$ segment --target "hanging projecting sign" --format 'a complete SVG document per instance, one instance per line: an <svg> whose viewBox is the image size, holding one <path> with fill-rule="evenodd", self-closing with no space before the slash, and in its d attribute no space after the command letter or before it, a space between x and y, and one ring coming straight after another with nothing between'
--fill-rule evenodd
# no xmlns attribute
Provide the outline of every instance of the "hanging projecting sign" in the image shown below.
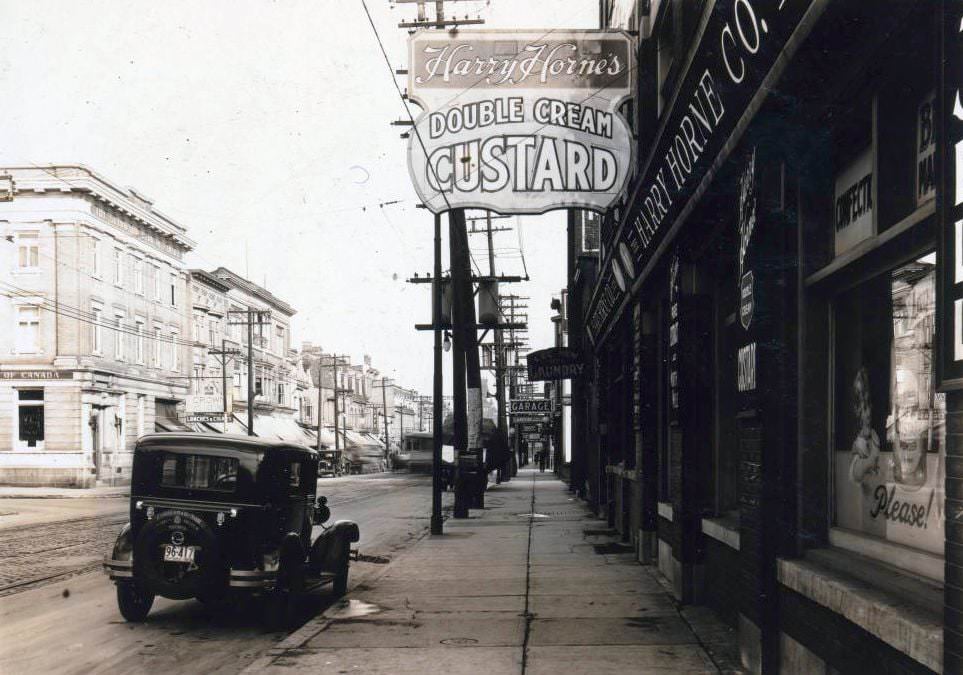
<svg viewBox="0 0 963 675"><path fill-rule="evenodd" d="M629 35L616 31L458 31L418 31L409 41L409 97L424 108L409 139L408 164L414 186L423 203L435 214L451 208L481 208L503 213L540 213L553 209L575 207L604 211L626 187L634 145L628 125L617 109L631 95L635 74L634 50Z"/></svg>
<svg viewBox="0 0 963 675"><path fill-rule="evenodd" d="M584 367L584 363L578 351L569 348L559 347L530 352L527 356L528 381L552 381L570 379L580 376Z"/></svg>
<svg viewBox="0 0 963 675"><path fill-rule="evenodd" d="M937 134L942 171L938 203L939 227L938 268L940 273L938 292L938 332L942 348L937 351L939 362L939 379L944 390L963 388L963 103L960 98L963 87L963 11L957 3L942 3L943 20L940 24L942 32L942 71L938 102L942 133Z"/></svg>
<svg viewBox="0 0 963 675"><path fill-rule="evenodd" d="M522 399L520 400L513 400L509 401L509 414L516 415L529 415L536 414L551 413L553 408L551 399Z"/></svg>

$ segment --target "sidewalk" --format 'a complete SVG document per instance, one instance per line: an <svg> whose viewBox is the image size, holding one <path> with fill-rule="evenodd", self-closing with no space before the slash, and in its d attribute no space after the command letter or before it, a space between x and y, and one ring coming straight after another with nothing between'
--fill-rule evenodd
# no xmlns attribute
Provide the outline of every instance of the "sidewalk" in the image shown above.
<svg viewBox="0 0 963 675"><path fill-rule="evenodd" d="M298 630L246 669L245 673L288 673L292 667L317 672L383 673L388 674L441 672L460 673L602 674L607 673L702 673L735 672L738 656L734 633L703 608L679 608L657 578L654 569L634 563L631 553L611 553L613 537L596 534L606 528L551 475L523 471L509 483L495 486L487 493L485 511L467 520L447 520L444 536L425 537L393 561L379 578L354 588L345 599Z"/></svg>
<svg viewBox="0 0 963 675"><path fill-rule="evenodd" d="M130 492L130 485L125 486L82 488L38 487L6 486L0 486L0 499L48 499L71 498L98 498L127 497Z"/></svg>

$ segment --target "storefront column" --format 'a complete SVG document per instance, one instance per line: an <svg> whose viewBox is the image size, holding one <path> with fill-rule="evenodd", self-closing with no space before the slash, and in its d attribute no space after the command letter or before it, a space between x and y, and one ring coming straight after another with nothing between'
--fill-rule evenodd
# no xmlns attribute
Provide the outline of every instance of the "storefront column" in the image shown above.
<svg viewBox="0 0 963 675"><path fill-rule="evenodd" d="M946 437L947 441L945 492L946 527L944 603L944 673L963 672L963 391L958 390L947 393Z"/></svg>
<svg viewBox="0 0 963 675"><path fill-rule="evenodd" d="M659 365L657 361L657 340L656 315L649 311L641 311L639 326L640 330L638 351L639 367L639 428L637 438L638 468L641 491L641 503L639 545L639 560L644 563L653 563L657 555L658 500L658 381Z"/></svg>
<svg viewBox="0 0 963 675"><path fill-rule="evenodd" d="M694 265L683 261L677 252L670 264L669 346L669 426L668 430L669 490L672 497L673 527L672 555L673 559L672 579L676 599L685 604L697 604L702 602L704 580L703 553L700 546L703 482L709 478L703 461L710 439L712 413L710 399L703 394L711 388L711 350L706 343L711 320L711 305L700 270Z"/></svg>
<svg viewBox="0 0 963 675"><path fill-rule="evenodd" d="M739 614L740 641L743 664L750 672L777 673L779 668L779 634L776 571L776 558L791 551L795 535L795 400L796 382L794 341L795 293L796 237L792 211L788 207L789 181L779 157L767 156L765 148L779 147L776 141L770 138L747 152L739 181L739 268L740 300L736 318L741 328L737 351L737 390L739 394L736 430L739 453L740 554L742 571Z"/></svg>

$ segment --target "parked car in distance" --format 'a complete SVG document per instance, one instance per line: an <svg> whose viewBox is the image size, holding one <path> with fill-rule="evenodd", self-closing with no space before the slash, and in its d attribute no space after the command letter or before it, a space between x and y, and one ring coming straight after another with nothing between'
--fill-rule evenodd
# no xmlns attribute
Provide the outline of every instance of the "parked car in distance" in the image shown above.
<svg viewBox="0 0 963 675"><path fill-rule="evenodd" d="M263 598L266 622L273 630L288 621L295 595L330 584L336 596L346 591L351 543L359 541L359 527L351 521L338 521L327 527L323 525L331 516L324 496L317 498L318 452L295 444L246 436L176 432L151 434L140 438L134 450L129 519L104 561L105 570L116 585L118 607L125 620L138 623L147 617L155 596L177 599L195 598L213 604L226 603L248 594Z"/></svg>

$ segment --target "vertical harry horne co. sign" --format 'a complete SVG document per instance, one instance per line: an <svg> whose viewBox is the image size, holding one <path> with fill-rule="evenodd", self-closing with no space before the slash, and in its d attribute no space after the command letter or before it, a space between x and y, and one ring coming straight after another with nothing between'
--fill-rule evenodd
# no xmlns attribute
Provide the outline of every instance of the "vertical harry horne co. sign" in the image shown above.
<svg viewBox="0 0 963 675"><path fill-rule="evenodd" d="M629 250L633 269L646 275L648 265L736 128L773 66L811 4L812 0L717 0L698 40L698 46L683 76L675 99L646 162L641 179L635 185L612 252ZM603 300L608 291L604 276L587 315L591 338L596 342L606 332L618 307ZM630 286L636 279L625 279Z"/></svg>
<svg viewBox="0 0 963 675"><path fill-rule="evenodd" d="M939 117L942 121L942 141L939 149L942 168L942 188L939 195L940 243L938 250L940 275L938 311L940 312L939 329L941 335L939 355L939 372L942 388L947 389L963 389L963 100L963 10L958 3L942 3L943 19L940 23L942 32L942 69L940 87L938 95Z"/></svg>
<svg viewBox="0 0 963 675"><path fill-rule="evenodd" d="M623 192L632 162L633 145L629 127L617 109L631 95L635 74L634 48L628 35L615 31L419 31L409 41L409 96L424 109L409 140L408 161L412 180L421 200L435 213L461 207L484 208L503 213L540 213L555 208L576 207L604 210Z"/></svg>

